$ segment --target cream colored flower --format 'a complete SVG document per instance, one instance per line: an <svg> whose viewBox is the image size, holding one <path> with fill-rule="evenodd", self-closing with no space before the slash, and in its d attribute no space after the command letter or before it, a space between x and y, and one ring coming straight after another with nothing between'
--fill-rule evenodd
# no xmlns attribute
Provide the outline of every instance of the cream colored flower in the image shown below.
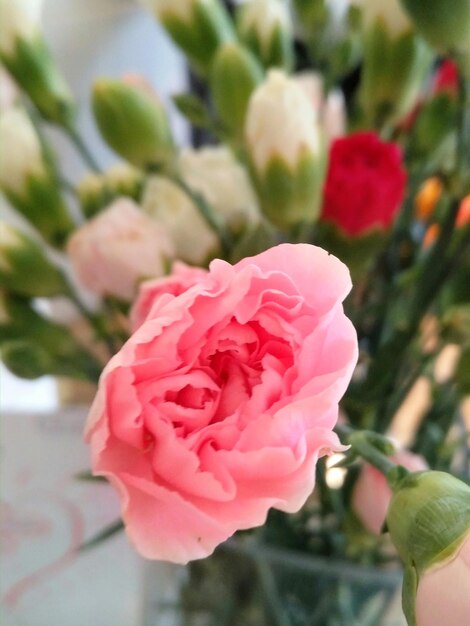
<svg viewBox="0 0 470 626"><path fill-rule="evenodd" d="M290 33L292 32L292 26L288 10L286 4L281 0L248 0L242 4L239 21L239 29L242 35L248 35L250 31L256 33L262 47L264 54L268 54L274 32L278 27Z"/></svg>
<svg viewBox="0 0 470 626"><path fill-rule="evenodd" d="M391 35L397 36L403 32L412 28L411 22L401 5L400 0L351 0L351 4L358 6L362 11L364 28L368 28L379 20L382 21Z"/></svg>
<svg viewBox="0 0 470 626"><path fill-rule="evenodd" d="M175 256L180 259L192 264L204 264L210 256L218 250L219 243L216 235L203 218L190 198L176 184L161 176L154 176L149 182L145 190L142 203L145 212L164 227L175 249Z"/></svg>
<svg viewBox="0 0 470 626"><path fill-rule="evenodd" d="M305 152L320 154L321 148L321 143L319 130L315 123L315 115L311 104L303 89L294 80L279 70L270 70L266 79L255 91L251 97L247 113L246 130L246 136L251 158L258 171L262 171L273 157L279 157L291 167L295 167L301 154Z"/></svg>
<svg viewBox="0 0 470 626"><path fill-rule="evenodd" d="M190 149L183 150L180 156L180 169L183 177L190 187L202 194L224 221L230 229L237 231L248 223L253 224L257 223L260 218L257 206L257 201L246 170L235 158L229 149L220 146L216 147L208 146L198 150Z"/></svg>
<svg viewBox="0 0 470 626"><path fill-rule="evenodd" d="M202 0L142 0L142 3L154 13L158 19L162 19L165 16L175 16L185 22L190 23L195 4Z"/></svg>
<svg viewBox="0 0 470 626"><path fill-rule="evenodd" d="M0 52L4 54L10 54L14 48L16 38L31 39L38 31L41 12L42 10L43 0L0 0Z"/></svg>
<svg viewBox="0 0 470 626"><path fill-rule="evenodd" d="M38 137L32 123L26 114L20 108L13 107L0 114L0 186L7 191L20 195L24 192L29 176L43 176L45 172L45 167Z"/></svg>

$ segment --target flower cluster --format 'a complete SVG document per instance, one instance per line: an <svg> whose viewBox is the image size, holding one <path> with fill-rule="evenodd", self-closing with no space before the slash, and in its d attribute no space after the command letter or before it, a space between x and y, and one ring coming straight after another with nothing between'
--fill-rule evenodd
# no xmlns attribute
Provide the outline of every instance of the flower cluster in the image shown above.
<svg viewBox="0 0 470 626"><path fill-rule="evenodd" d="M146 557L181 563L206 557L238 531L265 525L262 538L253 532L247 545L261 541L301 552L378 565L393 555L405 565L404 610L410 626L429 626L449 615L461 626L470 612L467 593L462 600L450 581L457 576L469 588L469 489L451 474L465 475L468 450L463 400L469 395L470 337L470 2L454 0L451 11L441 0L355 0L340 2L295 0L288 11L282 0L246 0L229 11L221 0L145 0L188 63L202 92L174 95L173 104L203 140L193 147L177 145L166 102L142 76L97 77L90 98L98 132L120 161L104 172L77 128L77 103L48 47L40 24L41 1L1 0L0 190L16 217L0 230L0 339L2 360L12 372L29 379L48 374L89 380L98 385L86 428L94 474L106 477L120 495L123 524L135 548ZM70 140L88 169L84 177L67 179L42 127L52 124ZM91 340L77 336L69 319L52 322L44 304L57 297L67 300ZM340 623L349 594L334 594L330 623ZM347 614L359 624L368 611L355 615L351 605Z"/></svg>

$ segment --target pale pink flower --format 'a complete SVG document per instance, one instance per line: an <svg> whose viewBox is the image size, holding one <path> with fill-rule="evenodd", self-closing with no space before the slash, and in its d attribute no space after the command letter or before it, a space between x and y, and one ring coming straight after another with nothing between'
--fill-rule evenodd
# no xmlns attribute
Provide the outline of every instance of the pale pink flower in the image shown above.
<svg viewBox="0 0 470 626"><path fill-rule="evenodd" d="M134 202L126 198L119 198L100 214L79 228L68 241L67 248L73 267L81 284L95 294L115 296L130 301L136 294L139 281L146 278L161 276L165 270L165 262L172 253L172 247L166 234L158 224L144 213Z"/></svg>
<svg viewBox="0 0 470 626"><path fill-rule="evenodd" d="M354 488L352 499L352 505L353 509L365 527L373 534L380 535L392 496L392 492L383 473L368 463L364 463ZM429 469L424 458L405 450L400 450L390 459L396 463L402 465L407 469L414 472Z"/></svg>
<svg viewBox="0 0 470 626"><path fill-rule="evenodd" d="M298 511L314 488L316 462L319 457L343 449L333 429L338 416L338 403L348 384L357 359L357 340L355 330L343 311L342 302L352 286L346 266L320 248L305 244L282 244L233 266L219 259L212 262L208 273L177 296L170 276L168 296L157 289L155 300L144 322L106 366L87 422L86 437L91 446L93 472L107 477L120 493L123 517L130 540L144 557L181 563L208 556L215 547L238 530L262 525L271 507L287 512Z"/></svg>
<svg viewBox="0 0 470 626"><path fill-rule="evenodd" d="M416 610L417 626L464 626L470 622L470 535L469 533L451 557L425 571L419 581L416 598Z"/></svg>

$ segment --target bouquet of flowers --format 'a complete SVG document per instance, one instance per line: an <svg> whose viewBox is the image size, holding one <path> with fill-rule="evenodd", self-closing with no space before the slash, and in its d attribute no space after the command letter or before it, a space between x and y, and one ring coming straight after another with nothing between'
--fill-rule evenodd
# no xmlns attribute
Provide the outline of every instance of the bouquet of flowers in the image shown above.
<svg viewBox="0 0 470 626"><path fill-rule="evenodd" d="M93 544L124 527L135 549L146 558L191 565L180 598L182 623L192 624L190 610L205 611L216 624L380 624L390 597L377 599L373 585L357 599L342 582L327 590L320 574L293 598L269 564L276 557L340 563L345 572L354 564L395 572L400 559L404 571L403 608L409 626L464 626L470 618L470 551L469 420L464 401L470 393L470 0L359 0L337 3L326 0L249 0L233 6L218 0L149 0L145 1L188 60L194 90L173 96L174 105L194 128L195 147L177 147L163 103L142 76L97 79L90 98L98 132L122 161L103 172L76 129L77 106L41 34L38 2L1 0L0 56L3 88L0 121L0 190L21 221L3 222L0 233L1 359L12 372L28 379L50 374L98 384L84 432L92 453L92 475L115 486L122 502L122 519L92 540ZM47 123L66 133L91 171L80 181L67 180L43 130ZM73 305L74 315L58 319L50 305L59 298Z"/></svg>

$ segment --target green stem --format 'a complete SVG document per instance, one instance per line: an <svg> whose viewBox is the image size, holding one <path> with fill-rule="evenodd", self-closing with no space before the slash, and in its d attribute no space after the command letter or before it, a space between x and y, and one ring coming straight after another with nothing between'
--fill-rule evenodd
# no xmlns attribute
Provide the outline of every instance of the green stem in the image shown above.
<svg viewBox="0 0 470 626"><path fill-rule="evenodd" d="M66 295L73 303L81 314L89 323L94 330L97 337L105 342L109 352L109 357L113 356L118 350L113 338L109 335L100 319L89 311L84 305L65 277L64 277L67 287Z"/></svg>
<svg viewBox="0 0 470 626"><path fill-rule="evenodd" d="M97 162L87 147L77 130L74 126L69 126L64 128L65 131L86 165L95 172L100 173L101 169Z"/></svg>
<svg viewBox="0 0 470 626"><path fill-rule="evenodd" d="M462 187L462 196L468 191L470 184L470 88L470 76L462 71L459 77L459 89L460 113L457 152L457 168L458 182Z"/></svg>
<svg viewBox="0 0 470 626"><path fill-rule="evenodd" d="M214 232L218 236L224 256L228 257L233 245L232 237L224 227L219 217L214 209L206 200L203 195L195 191L178 175L175 175L170 178L195 204L201 215L208 225Z"/></svg>

